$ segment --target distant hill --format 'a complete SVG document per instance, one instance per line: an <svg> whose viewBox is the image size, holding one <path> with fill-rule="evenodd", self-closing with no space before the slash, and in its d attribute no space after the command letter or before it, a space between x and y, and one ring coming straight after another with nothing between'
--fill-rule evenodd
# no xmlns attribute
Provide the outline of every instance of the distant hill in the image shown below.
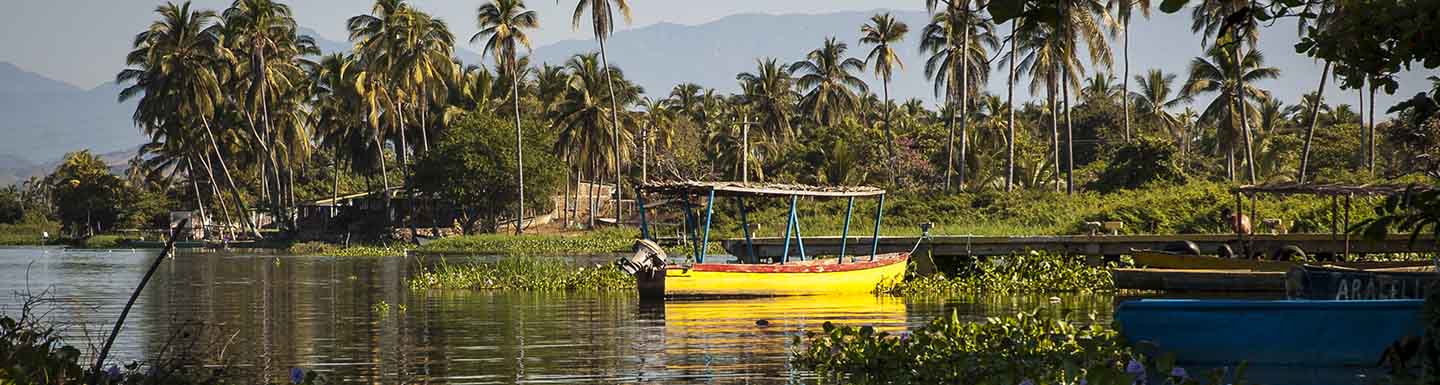
<svg viewBox="0 0 1440 385"><path fill-rule="evenodd" d="M64 153L84 149L90 149L102 153L135 147L147 140L130 120L136 102L116 103L120 88L112 83L86 90L21 69L9 63L0 62L0 117L0 131L5 133L5 140L0 141L0 157L21 159L27 162L37 163L57 159Z"/></svg>

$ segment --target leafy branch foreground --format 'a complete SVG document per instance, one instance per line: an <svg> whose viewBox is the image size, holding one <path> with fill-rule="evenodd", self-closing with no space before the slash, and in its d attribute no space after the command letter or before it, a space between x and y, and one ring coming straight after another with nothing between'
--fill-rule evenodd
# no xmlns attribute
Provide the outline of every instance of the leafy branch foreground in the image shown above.
<svg viewBox="0 0 1440 385"><path fill-rule="evenodd" d="M1234 379L1227 381L1221 368L1211 372L1204 380L1193 378L1182 368L1174 366L1174 355L1164 355L1152 360L1128 347L1117 331L1100 325L1091 317L1085 325L1041 312L1021 313L1014 316L991 318L983 322L965 322L954 312L948 317L938 317L920 329L896 334L875 331L872 327L838 327L826 322L822 331L794 337L796 345L804 347L792 354L796 364L803 369L815 372L824 382L851 384L1069 384L1128 385L1153 380L1158 384L1218 384L1243 382L1243 370L1237 370Z"/></svg>

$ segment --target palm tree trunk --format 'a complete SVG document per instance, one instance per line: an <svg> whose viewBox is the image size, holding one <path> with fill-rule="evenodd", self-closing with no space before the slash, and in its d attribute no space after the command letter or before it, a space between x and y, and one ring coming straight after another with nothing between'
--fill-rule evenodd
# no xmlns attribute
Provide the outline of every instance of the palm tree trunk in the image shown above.
<svg viewBox="0 0 1440 385"><path fill-rule="evenodd" d="M1312 103L1312 108L1309 126L1306 131L1301 160L1299 178L1299 183L1306 184L1309 159L1315 131L1318 125L1319 113L1321 109L1326 82L1328 78L1332 63L1330 61L1326 61L1321 75L1320 84L1317 91L1315 100Z"/></svg>
<svg viewBox="0 0 1440 385"><path fill-rule="evenodd" d="M1052 177L1055 192L1060 192L1062 183L1061 178L1060 140L1059 139L1058 122L1059 106L1056 98L1057 94L1055 88L1057 84L1058 66L1057 67L1057 72L1049 75L1051 81L1049 87L1047 87L1050 109L1050 113L1052 133L1051 149L1053 150L1053 164L1054 172Z"/></svg>
<svg viewBox="0 0 1440 385"><path fill-rule="evenodd" d="M1073 123L1071 114L1070 97L1068 84L1069 82L1069 72L1061 70L1062 101L1065 115L1066 127L1067 164L1066 165L1066 191L1067 195L1074 195L1074 140Z"/></svg>
<svg viewBox="0 0 1440 385"><path fill-rule="evenodd" d="M1255 160L1253 152L1253 140L1251 135L1248 112L1248 104L1245 99L1245 91L1244 70L1242 50L1242 44L1237 42L1234 49L1237 66L1237 101L1239 105L1241 126L1243 133L1248 176L1250 184L1255 185L1257 180Z"/></svg>
<svg viewBox="0 0 1440 385"><path fill-rule="evenodd" d="M389 184L387 167L383 151L384 146L380 135L376 135L374 139L376 146L377 156L380 162L382 186L382 196L384 204L384 223L387 228L391 226L391 202L389 194L390 184Z"/></svg>
<svg viewBox="0 0 1440 385"><path fill-rule="evenodd" d="M247 231L257 238L261 235L254 222L251 221L249 211L229 170L224 157L221 153L210 126L206 117L202 116L202 123L206 130L206 136L211 145L212 149L216 153L217 160L220 164L231 194L236 201L242 219L242 223Z"/></svg>
<svg viewBox="0 0 1440 385"><path fill-rule="evenodd" d="M572 190L572 186L574 182L572 178L573 172L572 174L568 168L564 171L566 176L565 189L562 198L562 219L564 228L568 229L570 225L570 212L571 206L570 195Z"/></svg>
<svg viewBox="0 0 1440 385"><path fill-rule="evenodd" d="M1007 104L1008 114L1007 161L1006 192L1013 191L1013 184L1015 169L1015 162L1014 155L1016 135L1015 124L1014 93L1014 84L1016 76L1016 68L1017 50L1013 39L1016 34L1018 19L1011 19L1011 35L1012 37L1010 57L1009 76L1007 79Z"/></svg>
<svg viewBox="0 0 1440 385"><path fill-rule="evenodd" d="M958 186L962 191L966 185L966 170L968 163L968 139L969 71L970 35L968 30L970 19L968 4L968 0L966 0L964 23L961 27L962 39L962 52L958 63L961 65L960 98L960 153L958 179Z"/></svg>
<svg viewBox="0 0 1440 385"><path fill-rule="evenodd" d="M1369 122L1367 131L1368 133L1368 154L1369 174L1371 177L1375 176L1376 166L1377 139L1375 119L1375 95L1377 87L1372 81L1369 88Z"/></svg>
<svg viewBox="0 0 1440 385"><path fill-rule="evenodd" d="M649 125L648 122L642 125L640 133L641 156L641 185L648 183L649 142Z"/></svg>
<svg viewBox="0 0 1440 385"><path fill-rule="evenodd" d="M596 35L599 43L602 62L604 69L612 107L611 112L612 143L613 149L615 178L614 203L616 226L620 225L622 214L620 206L622 197L622 180L620 152L620 141L618 119L618 102L613 83L613 78L608 61L605 43L606 37L602 35Z"/></svg>
<svg viewBox="0 0 1440 385"><path fill-rule="evenodd" d="M187 167L187 174L191 182L195 195L199 217L198 223L200 224L202 238L204 238L206 230L205 223L205 216L206 217L203 200L203 196L198 186L197 175L192 155L191 159L186 159ZM88 210L87 215L86 227L88 232L91 227Z"/></svg>
<svg viewBox="0 0 1440 385"><path fill-rule="evenodd" d="M599 178L598 167L598 159L592 159L590 168L591 170L591 180L589 188L589 226L591 229L595 228L598 211L598 202L599 198L598 194L600 185L597 182Z"/></svg>
<svg viewBox="0 0 1440 385"><path fill-rule="evenodd" d="M1124 27L1122 31L1124 64L1123 67L1123 87L1122 100L1124 107L1124 122L1125 140L1128 144L1132 139L1131 123L1131 105L1129 96L1129 82L1130 78L1129 73L1129 38L1128 30L1130 23L1128 15L1124 22Z"/></svg>
<svg viewBox="0 0 1440 385"><path fill-rule="evenodd" d="M1365 131L1365 116L1366 112L1365 107L1365 82L1362 78L1361 85L1357 88L1358 92L1359 100L1357 111L1359 115L1359 125L1361 129L1361 139L1360 143L1363 148L1359 154L1362 166L1368 166L1368 158L1365 153L1365 149L1369 147L1366 142L1368 138L1368 135Z"/></svg>
<svg viewBox="0 0 1440 385"><path fill-rule="evenodd" d="M216 202L220 205L220 210L225 226L220 232L221 237L224 238L226 233L230 231L233 223L229 210L228 205L219 190L217 181L214 174L212 165L208 159L206 159L207 155L202 154L196 158L200 158L202 166L206 173L206 176L212 191L212 196Z"/></svg>
<svg viewBox="0 0 1440 385"><path fill-rule="evenodd" d="M334 149L333 156L332 192L332 194L330 210L326 213L323 232L328 232L331 219L335 216L338 209L338 200L339 176L341 172L340 155L340 150L338 147Z"/></svg>
<svg viewBox="0 0 1440 385"><path fill-rule="evenodd" d="M525 201L524 184L523 135L521 127L521 121L518 90L518 85L520 81L518 63L514 56L514 52L510 52L509 56L512 75L512 96L514 107L515 128L516 136L517 178L518 194L519 198L517 204L516 227L515 231L517 235L523 234L524 208Z"/></svg>
<svg viewBox="0 0 1440 385"><path fill-rule="evenodd" d="M885 99L885 133L888 144L887 148L891 173L891 182L893 187L899 188L899 170L896 156L897 150L897 145L892 126L892 108L890 99L889 88L890 78L886 75L882 86Z"/></svg>
<svg viewBox="0 0 1440 385"><path fill-rule="evenodd" d="M946 104L948 108L947 131L946 149L947 159L944 186L946 192L951 191L952 182L954 171L954 142L956 119L956 114L954 102L954 80L952 76L947 85L946 96Z"/></svg>

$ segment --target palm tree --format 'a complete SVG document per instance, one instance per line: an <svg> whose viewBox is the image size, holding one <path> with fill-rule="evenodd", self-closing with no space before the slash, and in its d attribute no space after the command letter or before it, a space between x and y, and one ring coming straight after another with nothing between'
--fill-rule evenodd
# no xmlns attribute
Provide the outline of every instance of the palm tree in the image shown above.
<svg viewBox="0 0 1440 385"><path fill-rule="evenodd" d="M1025 52L1018 62L1018 72L1029 74L1031 81L1027 89L1033 94L1038 93L1041 88L1045 89L1047 102L1044 109L1050 117L1050 132L1051 144L1050 148L1051 166L1055 168L1051 174L1054 188L1058 192L1062 184L1061 179L1060 142L1058 113L1060 109L1056 99L1060 92L1059 82L1062 77L1059 72L1063 69L1072 71L1081 69L1083 65L1062 54L1061 46L1055 37L1053 24L1033 22L1027 19L1022 22L1023 28L1018 28L1013 39L1017 51ZM1073 81L1079 77L1072 72L1067 78ZM1018 61L1013 58L1005 58L1013 63ZM1071 65L1061 65L1062 61Z"/></svg>
<svg viewBox="0 0 1440 385"><path fill-rule="evenodd" d="M223 172L230 193L242 215L242 223L253 236L259 236L258 230L244 213L248 210L231 173L210 123L218 108L224 104L222 75L229 65L230 53L220 42L220 31L214 11L190 11L190 2L179 5L170 2L156 9L161 18L135 37L134 50L127 57L128 68L117 75L117 84L135 83L121 92L120 100L127 100L143 93L134 116L136 123L142 126L154 140L183 141L206 142L208 146L191 147L190 156L208 161L211 153ZM224 198L216 193L216 197L224 207ZM197 122L204 131L192 130ZM213 188L213 171L206 169L207 175L211 175Z"/></svg>
<svg viewBox="0 0 1440 385"><path fill-rule="evenodd" d="M628 0L578 0L572 19L573 28L578 29L581 23L583 15L588 10L591 15L591 22L594 35L599 43L602 70L606 72L606 81L612 104L610 109L611 115L610 121L612 134L613 151L616 159L615 168L615 219L617 225L621 223L620 201L622 196L620 152L619 106L614 103L618 100L613 79L609 72L611 67L608 63L608 58L605 44L614 28L614 18L613 11L618 10L623 16L628 25L631 21L631 10Z"/></svg>
<svg viewBox="0 0 1440 385"><path fill-rule="evenodd" d="M832 37L826 39L823 45L807 54L806 59L790 65L790 71L798 76L795 84L804 92L799 101L799 109L808 113L810 118L817 124L826 126L831 125L838 119L859 106L859 95L867 91L865 82L851 72L863 71L865 63L858 59L844 57L848 45Z"/></svg>
<svg viewBox="0 0 1440 385"><path fill-rule="evenodd" d="M1123 63L1123 71L1121 77L1124 83L1122 87L1124 93L1130 93L1129 82L1129 34L1130 22L1137 7L1146 19L1150 18L1151 0L1110 0L1108 8L1115 10L1117 20L1122 41ZM1124 122L1125 138L1127 142L1131 140L1131 101L1127 99L1124 103Z"/></svg>
<svg viewBox="0 0 1440 385"><path fill-rule="evenodd" d="M760 116L762 126L770 137L781 143L788 143L795 135L789 123L789 113L798 97L795 91L795 80L788 69L775 58L758 59L755 73L746 72L737 75L737 79L741 84L747 100L753 107L753 111ZM678 86L671 95L680 95L671 105L682 111L686 108L687 93L691 91Z"/></svg>
<svg viewBox="0 0 1440 385"><path fill-rule="evenodd" d="M868 55L866 60L867 64L873 63L876 75L882 80L885 105L885 131L890 165L892 170L897 167L895 138L892 125L890 103L889 86L895 69L904 70L904 64L893 45L902 41L909 30L908 25L898 21L888 13L872 16L870 23L861 28L861 43L875 45ZM898 173L892 173L892 185L898 186Z"/></svg>
<svg viewBox="0 0 1440 385"><path fill-rule="evenodd" d="M1190 102L1190 97L1184 94L1172 96L1174 92L1171 85L1176 79L1176 74L1167 74L1159 69L1151 69L1144 75L1136 75L1135 80L1139 85L1139 91L1130 93L1127 104L1134 104L1142 117L1149 119L1158 126L1169 130L1182 154L1187 152L1186 127L1168 110Z"/></svg>
<svg viewBox="0 0 1440 385"><path fill-rule="evenodd" d="M932 20L922 31L920 45L922 51L930 53L925 69L926 76L934 83L937 96L944 90L947 105L951 111L958 110L959 114L950 114L947 141L947 159L945 189L949 190L955 162L953 147L955 126L958 117L961 134L960 156L961 164L965 164L968 147L968 111L970 96L982 87L989 75L990 68L987 47L996 48L1000 43L993 33L993 24L986 19L976 17L967 0L962 2L949 0L927 0L927 8L933 13ZM959 173L959 185L965 186L965 171L963 166ZM944 3L944 9L936 11L937 3Z"/></svg>
<svg viewBox="0 0 1440 385"><path fill-rule="evenodd" d="M287 208L286 198L293 195L293 187L288 182L294 179L289 167L283 167L295 156L289 151L302 149L288 147L281 139L303 137L294 132L279 132L272 123L271 105L280 102L289 88L297 85L304 76L300 58L304 55L318 53L311 38L298 35L296 23L288 6L271 0L237 0L222 13L224 39L237 58L235 87L243 91L245 109L255 143L266 156L266 171L276 187L270 190L271 205L275 218L293 229L293 217ZM257 120L260 124L258 133L255 126ZM292 129L302 128L280 126Z"/></svg>
<svg viewBox="0 0 1440 385"><path fill-rule="evenodd" d="M1057 8L1056 35L1063 59L1061 65L1076 66L1079 55L1079 45L1083 43L1088 50L1090 62L1112 68L1113 61L1108 41L1104 36L1102 30L1114 24L1102 3L1097 0L1062 0ZM1067 127L1067 167L1066 171L1067 185L1067 193L1074 194L1074 139L1069 91L1070 81L1066 80L1073 74L1081 71L1066 70L1060 72L1062 79L1060 83Z"/></svg>
<svg viewBox="0 0 1440 385"><path fill-rule="evenodd" d="M1251 51L1242 59L1236 60L1231 51L1218 48L1208 50L1207 57L1194 57L1190 66L1190 75L1181 93L1188 97L1216 92L1216 98L1204 108L1200 120L1214 123L1221 131L1219 142L1227 157L1227 175L1233 179L1235 173L1233 168L1234 140L1246 134L1238 131L1248 127L1248 121L1252 119L1248 105L1260 96L1269 93L1250 84L1255 81L1279 77L1279 69L1264 66L1264 56L1258 51ZM1236 93L1242 89L1238 84L1244 84L1245 94ZM1247 94L1251 97L1242 101L1241 95ZM1252 181L1257 176L1251 175Z"/></svg>
<svg viewBox="0 0 1440 385"><path fill-rule="evenodd" d="M1243 47L1247 43L1254 47L1258 39L1258 30L1255 26L1253 16L1249 10L1251 0L1218 0L1205 2L1192 10L1192 32L1202 33L1201 47L1209 47L1212 42L1221 49L1229 48L1231 58L1246 58ZM1249 124L1249 119L1239 119L1241 133L1244 143L1250 184L1256 183L1255 161L1253 152L1252 135ZM1244 69L1237 66L1229 69L1238 73L1231 77L1237 81L1229 84L1237 95L1234 100L1246 100L1246 77L1238 74ZM1247 103L1238 103L1238 111L1235 116L1250 117ZM1210 36L1215 36L1213 42Z"/></svg>
<svg viewBox="0 0 1440 385"><path fill-rule="evenodd" d="M519 87L521 80L516 51L521 45L529 52L532 48L530 40L525 30L538 28L538 15L532 10L526 9L523 0L494 0L479 7L476 24L482 29L470 38L472 43L485 39L485 52L494 56L501 65L510 69L512 76L512 95L514 110L517 158L517 177L519 189L519 197L517 207L516 234L523 233L524 208L523 135L521 129Z"/></svg>
<svg viewBox="0 0 1440 385"><path fill-rule="evenodd" d="M1124 90L1120 85L1113 83L1116 79L1114 75L1098 73L1087 79L1083 87L1080 91L1080 96L1087 103L1096 103L1111 104L1125 98Z"/></svg>
<svg viewBox="0 0 1440 385"><path fill-rule="evenodd" d="M583 54L574 56L565 63L570 75L565 96L557 106L554 117L559 133L554 150L564 158L571 160L579 170L587 170L595 177L609 166L623 161L624 156L605 150L609 148L629 149L618 143L611 143L613 135L605 135L606 116L619 116L610 110L608 106L627 106L639 99L640 89L630 84L619 69L601 70L598 54ZM611 77L620 85L619 101L608 100L606 89ZM621 141L630 142L630 132L622 131ZM594 226L596 209L591 208L591 226Z"/></svg>

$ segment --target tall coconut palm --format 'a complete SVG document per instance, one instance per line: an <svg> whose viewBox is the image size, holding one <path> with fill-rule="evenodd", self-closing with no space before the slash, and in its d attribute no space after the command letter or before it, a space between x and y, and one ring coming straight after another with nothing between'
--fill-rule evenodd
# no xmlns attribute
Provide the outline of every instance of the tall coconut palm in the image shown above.
<svg viewBox="0 0 1440 385"><path fill-rule="evenodd" d="M1043 87L1047 101L1044 110L1050 118L1050 133L1051 143L1049 157L1054 160L1050 164L1054 169L1050 174L1053 179L1053 185L1057 192L1062 185L1061 179L1060 141L1057 97L1060 93L1061 71L1083 71L1083 64L1078 62L1075 57L1063 55L1062 46L1055 37L1053 24L1036 22L1029 19L1025 19L1013 38L1013 43L1023 56L1018 59L1007 58L1003 60L1019 63L1017 67L1018 72L1028 74L1031 79L1028 89L1033 94L1038 94ZM1073 81L1079 78L1078 73L1071 72L1069 76L1063 77Z"/></svg>
<svg viewBox="0 0 1440 385"><path fill-rule="evenodd" d="M243 103L256 145L266 156L266 170L274 185L269 194L274 217L293 229L293 218L284 199L294 189L287 182L293 179L289 167L284 167L291 148L286 148L281 138L302 136L292 132L279 132L272 122L271 106L281 100L289 87L295 86L304 75L299 62L302 56L318 52L312 39L297 34L297 25L288 5L269 0L237 0L222 13L225 40L238 59L236 85L243 94ZM254 126L258 120L259 132Z"/></svg>
<svg viewBox="0 0 1440 385"><path fill-rule="evenodd" d="M930 54L925 67L926 76L934 83L937 96L944 90L947 110L960 112L950 115L947 139L947 159L945 189L949 190L955 162L954 147L954 133L957 121L961 132L960 163L964 165L968 146L968 109L971 95L976 93L988 79L990 68L987 48L999 47L999 41L993 33L993 24L986 19L977 16L969 1L938 0L927 2L927 6L933 14L931 22L922 29L920 45L921 50ZM965 170L961 167L958 183L963 187L965 183ZM944 4L944 9L936 9L939 4Z"/></svg>
<svg viewBox="0 0 1440 385"><path fill-rule="evenodd" d="M1244 53L1244 44L1255 46L1258 40L1258 33L1250 7L1251 0L1217 0L1205 2L1192 9L1192 32L1202 33L1201 40L1202 47L1210 47L1212 42L1217 47L1231 51L1229 55L1234 58L1243 58L1248 56ZM1239 119L1240 133L1244 143L1249 182L1256 183L1256 176L1252 134L1249 119ZM1238 72L1232 77L1237 81L1230 84L1236 94L1235 100L1246 100L1246 77L1238 73L1244 69L1237 66L1229 69ZM1250 116L1248 103L1238 103L1238 112L1234 115L1246 117Z"/></svg>
<svg viewBox="0 0 1440 385"><path fill-rule="evenodd" d="M512 75L512 96L516 137L517 175L519 190L516 218L516 234L523 233L524 208L523 135L521 128L519 86L521 80L516 51L523 46L528 53L532 48L531 42L525 30L538 28L538 15L532 10L526 9L523 0L493 0L478 8L477 23L481 30L471 37L471 43L484 39L485 53L492 55L501 66L509 68Z"/></svg>
<svg viewBox="0 0 1440 385"><path fill-rule="evenodd" d="M1171 85L1176 79L1176 74L1167 74L1159 69L1152 69L1143 75L1136 75L1135 80L1140 90L1130 93L1127 104L1134 104L1142 118L1147 119L1157 126L1167 129L1176 142L1176 146L1183 155L1187 152L1187 144L1185 128L1169 110L1184 104L1189 103L1191 99L1187 94L1176 95Z"/></svg>
<svg viewBox="0 0 1440 385"><path fill-rule="evenodd" d="M1115 84L1115 75L1098 73L1086 79L1084 84L1080 90L1080 97L1087 103L1095 103L1110 104L1121 100L1125 98L1124 90L1119 84Z"/></svg>
<svg viewBox="0 0 1440 385"><path fill-rule="evenodd" d="M867 91L866 83L852 73L863 71L865 63L858 59L844 57L849 45L831 37L826 39L823 45L807 54L806 59L790 65L790 71L798 76L795 84L804 92L799 101L799 109L807 114L817 125L830 126L859 106L860 95Z"/></svg>
<svg viewBox="0 0 1440 385"><path fill-rule="evenodd" d="M1202 111L1200 117L1202 121L1214 123L1221 132L1219 143L1227 157L1227 176L1234 178L1233 159L1235 140L1243 137L1246 133L1239 131L1247 127L1251 118L1249 105L1260 95L1268 95L1266 91L1252 85L1254 81L1277 78L1280 72L1277 68L1265 66L1263 55L1258 51L1250 51L1241 59L1237 60L1232 51L1216 47L1209 50L1206 57L1197 57L1192 60L1189 77L1182 91L1188 98L1215 92L1216 96ZM1245 95L1250 97L1242 99L1239 84L1244 84Z"/></svg>
<svg viewBox="0 0 1440 385"><path fill-rule="evenodd" d="M211 152L219 164L231 195L241 212L245 229L258 236L258 231L245 213L245 202L234 180L210 123L216 114L216 110L224 105L222 76L230 62L230 54L221 43L217 15L211 11L192 11L190 2L179 4L168 3L157 8L160 19L134 38L134 50L126 57L128 68L117 75L118 84L135 83L120 92L121 101L141 95L133 118L155 139L168 137L174 140L187 140L205 144L193 148L194 157L209 159ZM216 196L224 206L223 198Z"/></svg>
<svg viewBox="0 0 1440 385"><path fill-rule="evenodd" d="M1129 32L1131 21L1137 8L1146 19L1150 18L1151 0L1110 0L1107 7L1114 10L1118 28L1113 28L1112 32L1116 30L1120 32L1122 43L1123 68L1121 77L1124 83L1122 87L1124 93L1130 93L1129 82L1130 78L1129 71ZM1128 143L1131 139L1131 100L1127 99L1124 102L1124 123L1125 139Z"/></svg>
<svg viewBox="0 0 1440 385"><path fill-rule="evenodd" d="M620 149L619 107L614 103L618 100L613 79L609 72L610 67L605 44L614 29L614 11L619 11L628 25L631 21L631 8L628 0L578 0L572 19L572 27L578 30L586 11L590 13L593 33L599 45L602 70L606 72L606 82L612 104L610 109L611 115L610 121L612 134L613 152L616 158L615 169L615 194L614 199L616 224L621 224L621 215L620 204L622 196Z"/></svg>
<svg viewBox="0 0 1440 385"><path fill-rule="evenodd" d="M610 111L609 106L628 106L639 99L640 89L628 83L619 69L601 70L598 54L583 54L574 56L565 63L570 75L566 93L556 108L555 117L559 133L555 147L557 153L570 160L582 171L588 170L591 175L598 177L602 171L623 160L625 156L605 150L616 148L629 149L619 143L611 143L614 137L606 134L607 116L620 116ZM619 87L621 101L610 101L606 91L611 77ZM620 140L628 142L631 137L628 130L623 130ZM595 210L591 209L591 227L595 224Z"/></svg>
<svg viewBox="0 0 1440 385"><path fill-rule="evenodd" d="M788 69L778 59L772 58L757 59L755 73L746 72L737 75L737 80L741 83L743 92L751 105L753 112L759 116L761 126L770 137L781 143L789 143L795 136L789 121L789 113L798 97L795 91L795 80ZM681 90L677 86L677 90L682 94L689 91ZM676 103L683 109L684 102Z"/></svg>
<svg viewBox="0 0 1440 385"><path fill-rule="evenodd" d="M1071 59L1062 61L1061 65L1075 65L1079 57L1079 47L1082 43L1086 48L1090 62L1098 66L1113 67L1113 60L1108 41L1102 31L1115 24L1105 9L1105 5L1098 0L1061 0L1057 8L1058 14L1055 23L1056 39L1063 57ZM1069 92L1071 82L1067 80L1074 71L1060 71L1061 80L1060 84L1064 109L1066 118L1067 144L1066 189L1069 194L1074 194L1074 146L1073 125Z"/></svg>
<svg viewBox="0 0 1440 385"><path fill-rule="evenodd" d="M896 69L904 70L904 63L894 46L903 40L909 29L908 25L895 19L892 15L886 13L872 16L870 23L862 26L861 31L862 36L860 42L864 44L870 44L875 46L867 56L866 63L872 65L876 74L882 81L883 95L885 103L885 132L890 165L892 171L898 167L896 157L896 146L891 117L892 113L889 86ZM892 185L899 186L898 173L892 173Z"/></svg>

